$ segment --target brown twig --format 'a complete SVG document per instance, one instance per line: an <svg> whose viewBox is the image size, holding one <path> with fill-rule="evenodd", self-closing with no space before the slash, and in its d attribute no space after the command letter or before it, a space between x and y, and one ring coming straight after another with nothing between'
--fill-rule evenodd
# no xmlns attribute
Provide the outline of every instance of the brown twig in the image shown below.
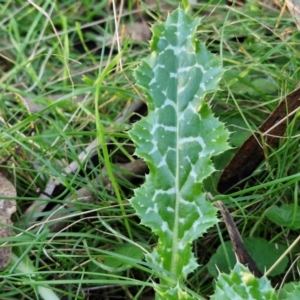
<svg viewBox="0 0 300 300"><path fill-rule="evenodd" d="M216 201L214 204L220 211L224 219L225 224L229 234L233 247L233 249L239 262L244 265L248 267L251 272L258 278L262 277L262 273L259 271L255 262L250 255L243 242L240 234L232 218L230 213L224 204L220 201Z"/></svg>
<svg viewBox="0 0 300 300"><path fill-rule="evenodd" d="M226 167L220 177L217 188L220 193L224 193L232 188L236 184L252 174L252 173L265 158L264 150L262 145L266 143L269 147L274 148L278 147L279 142L285 131L288 121L291 121L300 105L300 87L288 95L284 97L274 111L259 128L259 134L257 132L250 136L238 150L235 155Z"/></svg>

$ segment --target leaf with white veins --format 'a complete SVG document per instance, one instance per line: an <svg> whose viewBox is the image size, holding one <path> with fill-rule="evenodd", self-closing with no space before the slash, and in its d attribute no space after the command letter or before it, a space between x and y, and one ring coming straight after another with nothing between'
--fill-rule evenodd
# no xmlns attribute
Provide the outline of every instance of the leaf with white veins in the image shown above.
<svg viewBox="0 0 300 300"><path fill-rule="evenodd" d="M136 155L144 159L149 166L150 172L144 184L136 190L131 202L143 224L150 227L159 237L158 245L153 254L148 257L149 262L158 263L160 267L183 279L198 266L191 250L191 243L206 232L208 228L217 223L216 210L213 205L206 200L206 196L202 189L202 182L215 170L212 164L211 157L221 153L229 148L227 141L229 133L224 129L224 125L214 117L209 106L205 101L205 94L217 90L217 84L223 72L218 59L206 50L205 46L195 40L195 33L201 19L192 19L182 9L178 9L169 15L166 22L152 27L153 35L151 43L151 55L142 62L135 72L137 83L144 91L147 96L148 103L148 116L137 122L129 132L136 147Z"/></svg>

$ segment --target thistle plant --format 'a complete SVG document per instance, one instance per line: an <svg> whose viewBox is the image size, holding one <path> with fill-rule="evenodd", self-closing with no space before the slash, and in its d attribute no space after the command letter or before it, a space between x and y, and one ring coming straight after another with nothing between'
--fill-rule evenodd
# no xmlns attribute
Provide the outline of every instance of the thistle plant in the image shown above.
<svg viewBox="0 0 300 300"><path fill-rule="evenodd" d="M138 85L143 89L147 97L148 111L148 116L135 124L129 133L136 147L136 155L144 159L149 167L150 171L143 186L136 190L131 202L143 224L150 227L159 238L157 247L152 254L147 257L149 262L155 263L182 280L198 266L190 247L193 241L204 234L208 228L217 223L216 210L212 204L208 202L202 188L202 183L214 170L211 157L223 152L228 149L227 139L229 135L223 124L214 117L205 99L205 95L216 90L218 82L223 72L218 59L207 51L204 45L196 41L195 34L200 19L192 19L179 8L169 15L165 24L153 25L153 37L151 43L151 56L143 60L140 66L136 69L135 74Z"/></svg>
<svg viewBox="0 0 300 300"><path fill-rule="evenodd" d="M147 261L161 270L161 284L156 287L156 299L195 299L181 284L186 277L197 268L197 263L191 248L193 241L202 236L207 230L218 222L216 215L216 208L209 202L203 189L203 180L215 171L211 158L229 149L227 141L229 133L218 119L214 117L208 103L207 94L216 91L218 84L223 72L218 58L210 53L203 44L196 40L196 29L200 23L200 19L193 19L180 8L169 15L165 23L152 26L153 37L150 44L151 55L143 60L135 72L137 83L143 90L147 98L148 116L137 122L128 133L136 146L135 154L145 160L150 170L143 185L135 191L134 195L130 202L141 219L141 223L151 228L158 237L158 244L152 253L147 255ZM239 273L241 268L237 268Z"/></svg>

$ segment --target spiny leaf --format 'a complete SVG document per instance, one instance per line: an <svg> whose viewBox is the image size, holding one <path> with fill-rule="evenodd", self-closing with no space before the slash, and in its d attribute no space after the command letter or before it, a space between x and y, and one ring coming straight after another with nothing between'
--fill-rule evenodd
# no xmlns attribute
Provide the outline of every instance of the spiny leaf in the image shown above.
<svg viewBox="0 0 300 300"><path fill-rule="evenodd" d="M237 263L234 268L229 275L225 274L219 274L218 279L216 286L215 293L210 299L213 300L220 300L218 299L227 300L239 299L248 300L274 300L278 299L275 292L267 278L263 277L259 279L254 276L248 269L241 264Z"/></svg>
<svg viewBox="0 0 300 300"><path fill-rule="evenodd" d="M150 171L143 186L136 190L131 202L143 224L149 226L159 237L158 246L152 255L148 257L149 261L158 263L160 267L174 274L180 278L184 278L198 266L191 250L191 243L205 233L207 229L217 223L216 210L213 205L206 200L206 196L202 190L202 181L210 175L214 170L211 157L223 152L229 148L227 143L228 133L224 128L223 124L214 117L209 106L205 101L205 95L209 92L216 90L218 82L223 72L218 59L207 51L204 45L195 40L195 33L200 20L191 18L179 8L169 15L165 23L152 26L153 36L151 43L151 55L142 62L135 72L138 85L142 88L147 96L148 104L148 116L135 124L129 134L136 147L136 154L145 160L149 167Z"/></svg>
<svg viewBox="0 0 300 300"><path fill-rule="evenodd" d="M285 284L278 294L278 298L281 300L296 300L300 299L300 283L298 282L291 282L286 284Z"/></svg>

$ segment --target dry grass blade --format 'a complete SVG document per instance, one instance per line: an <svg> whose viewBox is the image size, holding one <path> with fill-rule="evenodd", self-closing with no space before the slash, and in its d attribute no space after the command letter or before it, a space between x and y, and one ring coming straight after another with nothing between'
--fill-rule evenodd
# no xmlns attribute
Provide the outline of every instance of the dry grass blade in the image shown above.
<svg viewBox="0 0 300 300"><path fill-rule="evenodd" d="M299 0L286 0L286 4L291 14L295 20L298 30L300 30L300 5Z"/></svg>
<svg viewBox="0 0 300 300"><path fill-rule="evenodd" d="M234 251L239 262L248 267L251 272L258 278L262 277L262 274L258 269L256 264L248 252L243 242L240 234L228 210L224 204L220 201L218 201L214 203L215 205L220 211L224 219L225 224L229 233L230 238L233 246Z"/></svg>

